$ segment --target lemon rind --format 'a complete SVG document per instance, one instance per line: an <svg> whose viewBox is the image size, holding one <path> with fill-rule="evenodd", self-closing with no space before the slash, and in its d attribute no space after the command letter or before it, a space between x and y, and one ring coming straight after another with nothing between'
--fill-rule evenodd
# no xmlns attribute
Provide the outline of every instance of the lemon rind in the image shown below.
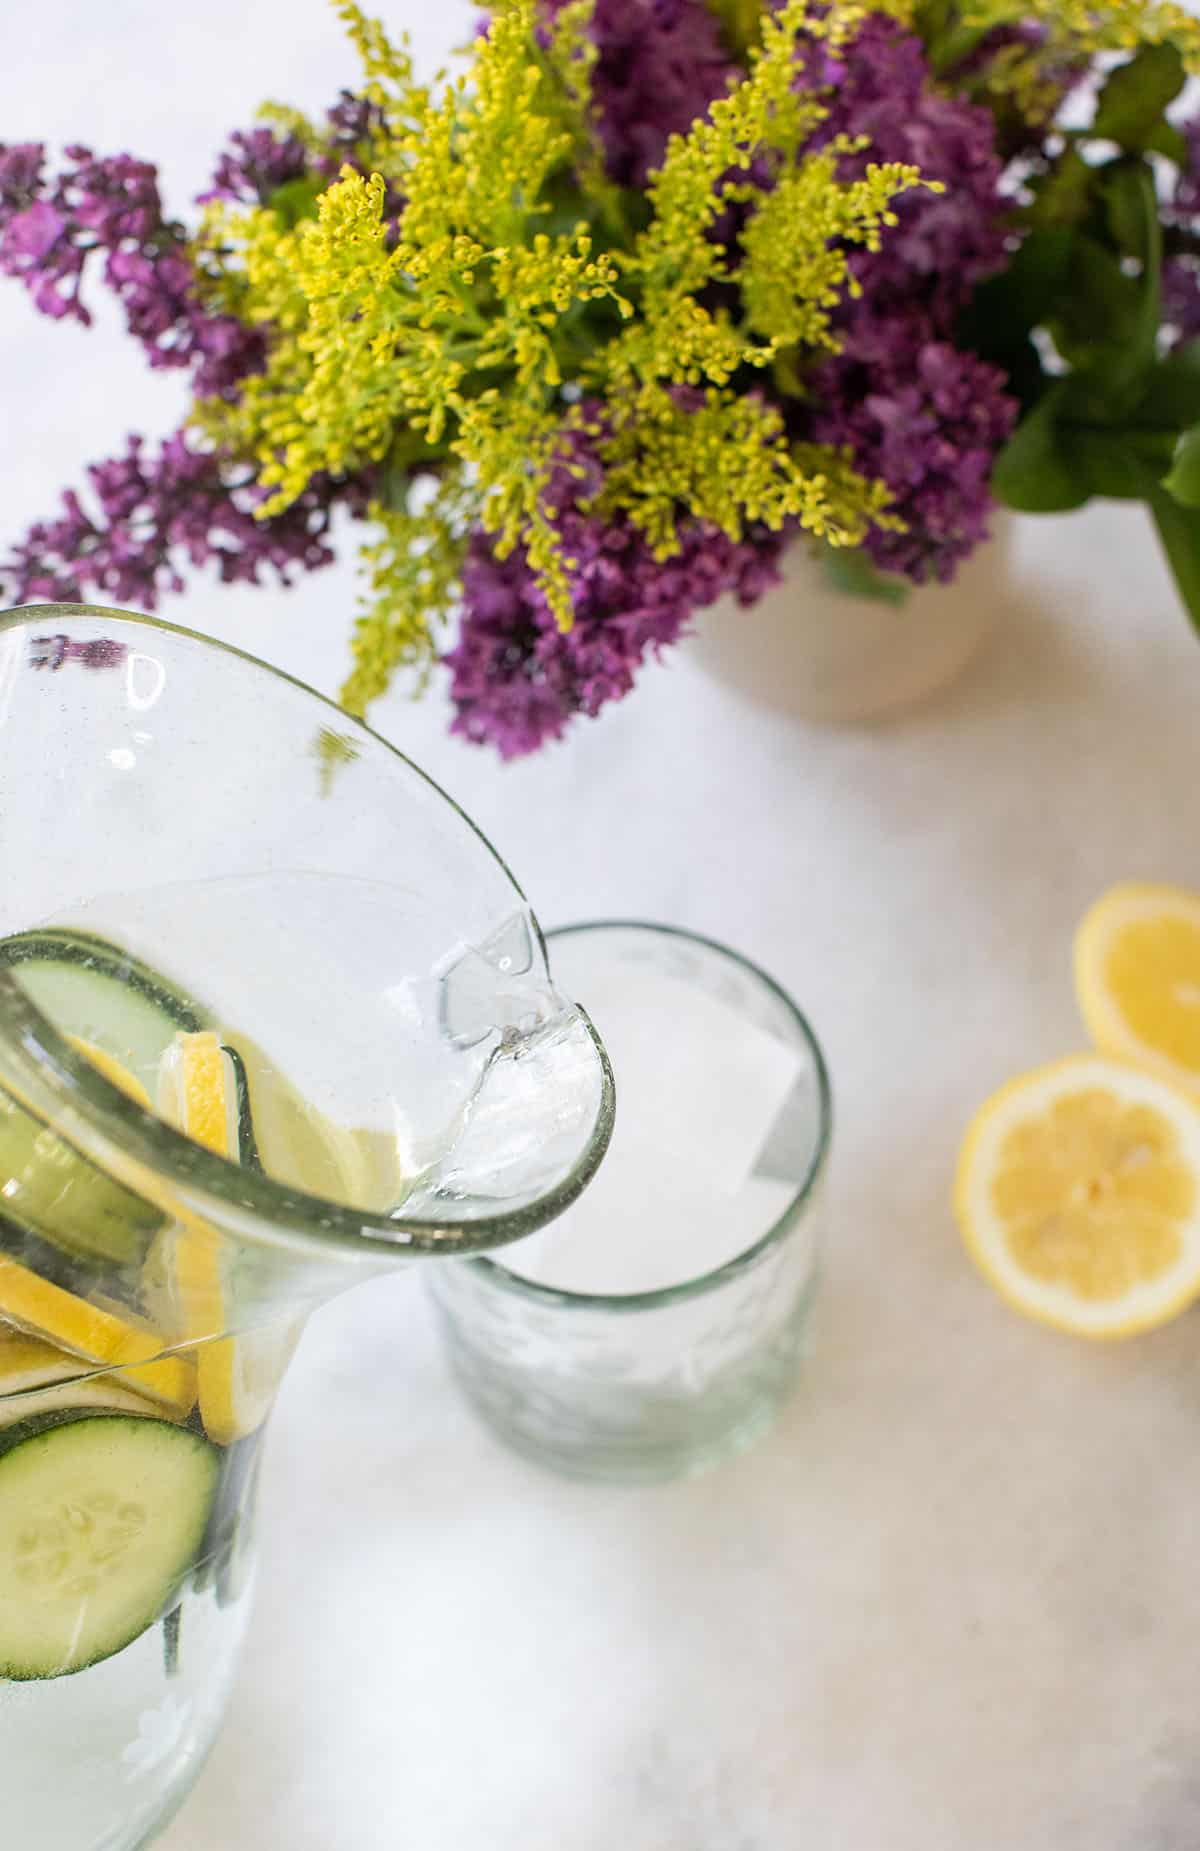
<svg viewBox="0 0 1200 1851"><path fill-rule="evenodd" d="M1101 1053L1133 1062L1195 1095L1200 1091L1200 1076L1142 1041L1131 1029L1110 994L1105 977L1105 961L1112 940L1124 925L1167 912L1186 916L1200 926L1200 894L1169 883L1127 882L1110 887L1086 912L1075 934L1072 961L1076 999L1086 1030Z"/></svg>
<svg viewBox="0 0 1200 1851"><path fill-rule="evenodd" d="M1055 1329L1098 1340L1123 1338L1160 1327L1200 1298L1200 1105L1193 1094L1148 1069L1145 1063L1106 1053L1081 1053L1047 1064L1016 1077L994 1092L977 1112L963 1140L955 1176L954 1208L966 1248L981 1274L1010 1307ZM986 1144L998 1141L1019 1115L1007 1109L1021 1099L1044 1105L1072 1090L1072 1083L1088 1079L1162 1111L1185 1136L1186 1153L1198 1179L1198 1206L1180 1227L1184 1250L1179 1262L1164 1275L1162 1287L1140 1287L1125 1298L1110 1302L1110 1308L1085 1305L1062 1288L1038 1285L1005 1255L1002 1225L986 1230L987 1215L979 1212L979 1184L989 1175Z"/></svg>

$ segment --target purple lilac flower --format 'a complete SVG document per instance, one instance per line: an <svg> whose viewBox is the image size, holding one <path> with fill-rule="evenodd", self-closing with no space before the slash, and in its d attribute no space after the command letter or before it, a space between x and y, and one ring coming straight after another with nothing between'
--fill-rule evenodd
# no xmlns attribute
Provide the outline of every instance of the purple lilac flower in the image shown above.
<svg viewBox="0 0 1200 1851"><path fill-rule="evenodd" d="M723 48L718 18L703 0L596 0L590 31L599 53L592 75L592 94L609 176L621 185L639 188L661 163L670 135L685 132L742 73ZM568 0L544 0L546 14L553 18Z"/></svg>
<svg viewBox="0 0 1200 1851"><path fill-rule="evenodd" d="M307 149L297 137L264 126L247 131L234 131L227 147L219 156L210 187L197 196L199 204L219 200L241 204L265 204L279 187L305 175L308 163Z"/></svg>
<svg viewBox="0 0 1200 1851"><path fill-rule="evenodd" d="M153 611L163 593L183 589L182 566L215 564L222 583L259 583L271 573L286 585L296 570L312 571L332 561L328 537L332 508L339 499L361 513L365 502L365 487L357 483L317 477L292 507L263 521L254 516L264 494L247 471L233 468L179 432L163 442L156 456L146 455L142 439L131 436L126 453L87 469L90 507L73 489L65 492L59 517L35 524L8 560L0 560L0 583L13 603L86 599L94 595Z"/></svg>
<svg viewBox="0 0 1200 1851"><path fill-rule="evenodd" d="M26 144L0 145L0 209L6 217L32 204L40 196L44 163L44 147L40 144Z"/></svg>
<svg viewBox="0 0 1200 1851"><path fill-rule="evenodd" d="M821 147L838 134L869 135L871 147L841 163L847 178L862 172L869 160L914 161L928 178L947 182L946 193L916 192L897 203L899 221L878 253L855 251L850 259L860 291L837 317L843 352L816 367L803 434L848 449L860 470L888 482L907 533L872 529L867 547L878 565L916 579L945 578L986 534L991 466L1017 415L1001 372L951 344L951 328L975 285L1005 261L1008 212L991 114L936 91L920 40L883 18L871 18L838 59L809 60L804 80L832 87L831 113L811 145ZM559 736L574 713L593 714L628 691L643 659L680 637L692 612L729 590L749 605L776 577L775 562L788 536L756 532L739 545L694 521L681 525L679 555L659 563L626 517L605 520L580 510L578 500L596 486L594 457L583 484L552 490L565 554L578 561L573 580L574 626L560 633L520 552L501 562L482 533L472 539L465 574L461 639L448 657L457 732L513 758ZM687 9L601 0L595 30L602 51L594 84L611 172L637 185L660 158L669 130L686 127L724 87L731 69L698 59L684 117L681 90L656 78L638 90L652 57L638 35L655 35L665 11L679 24ZM659 96L679 102L682 119L664 126ZM721 235L736 237L736 218Z"/></svg>
<svg viewBox="0 0 1200 1851"><path fill-rule="evenodd" d="M324 184L333 183L346 165L365 175L368 170L363 161L363 143L370 137L386 131L386 116L381 107L362 96L343 90L337 103L326 112L327 136L324 152L318 158L316 170ZM386 175L382 215L394 237L406 197L395 179Z"/></svg>
<svg viewBox="0 0 1200 1851"><path fill-rule="evenodd" d="M139 438L131 439L126 454L88 469L92 508L69 490L57 518L36 524L0 569L0 582L18 602L102 595L153 610L164 592L182 589L181 565L214 562L223 582L258 582L271 571L286 583L294 569L314 570L333 559L328 534L333 503L342 501L358 514L365 510L365 483L317 478L289 510L262 523L254 515L264 497L247 469L240 471L194 445L180 432L149 459ZM66 150L71 166L50 181L41 145L0 146L0 269L21 278L43 313L91 322L80 292L87 265L102 261L102 277L122 302L129 327L156 367L190 366L196 396L231 395L264 363L265 335L230 316L209 313L198 299L182 227L164 219L154 167L125 155L102 160L80 146ZM219 162L208 198L257 199L305 172L307 155L299 139L263 129L235 135ZM318 166L326 179L377 120L376 106L344 92L330 113L331 151Z"/></svg>
<svg viewBox="0 0 1200 1851"><path fill-rule="evenodd" d="M70 166L51 185L44 176L44 152L37 148L37 179L22 208L5 187L0 192L5 209L0 251L0 267L26 283L41 310L54 318L72 317L87 325L91 317L79 294L79 286L90 254L103 251L110 265L117 259L117 270L109 276L119 295L137 291L140 278L125 260L136 254L150 255L183 241L164 224L154 166L123 155L100 161L86 148L73 146L66 151ZM0 149L0 160L6 167L14 160L28 175L34 148ZM163 318L173 326L174 315Z"/></svg>
<svg viewBox="0 0 1200 1851"><path fill-rule="evenodd" d="M310 150L300 138L267 125L234 133L218 160L211 186L198 196L198 204L218 200L244 205L267 204L281 186L308 177L323 186L335 181L346 164L363 171L360 153L363 142L386 125L383 109L367 98L344 89L326 113L326 129L321 148ZM403 199L391 180L385 194L385 215L393 220L402 209Z"/></svg>
<svg viewBox="0 0 1200 1851"><path fill-rule="evenodd" d="M879 313L895 302L918 305L946 334L975 287L1005 263L1012 205L1001 191L1002 166L995 144L995 125L989 110L944 93L936 86L920 39L883 15L871 15L837 60L824 56L811 73L818 82L834 86L828 100L830 113L809 145L823 147L837 135L868 136L870 145L840 163L844 175L858 177L872 161L915 163L924 180L943 183L944 192L913 188L893 203L898 224L885 233L879 252L857 251L851 254L850 269L866 300Z"/></svg>
<svg viewBox="0 0 1200 1851"><path fill-rule="evenodd" d="M1162 317L1170 332L1172 345L1192 341L1200 337L1200 254L1182 253L1166 258L1162 272Z"/></svg>
<svg viewBox="0 0 1200 1851"><path fill-rule="evenodd" d="M463 611L459 642L447 656L455 714L452 730L473 742L492 744L506 760L531 752L562 733L575 714L596 715L605 704L628 693L644 660L679 638L693 613L728 592L750 605L778 576L775 564L786 537L758 527L744 541L734 542L715 528L693 520L679 530L680 553L665 561L656 560L644 538L626 516L607 518L581 510L579 500L597 488L601 470L581 439L575 438L570 462L584 467L582 479L562 470L549 492L565 553L577 562L573 572L573 628L564 634L548 609L521 548L504 560L496 557L489 535L473 534L463 575Z"/></svg>
<svg viewBox="0 0 1200 1851"><path fill-rule="evenodd" d="M90 325L91 314L80 294L86 270L99 261L103 279L122 304L129 329L143 346L153 367L191 367L199 395L230 393L246 375L262 368L263 336L229 316L210 314L195 297L193 273L182 228L164 218L154 166L125 155L98 157L81 145L65 150L70 165L52 180L46 176L44 150L34 143L0 148L0 271L22 280L41 313Z"/></svg>
<svg viewBox="0 0 1200 1851"><path fill-rule="evenodd" d="M904 574L917 582L950 579L963 558L988 535L989 483L995 455L1012 430L1018 409L1001 370L939 338L936 328L918 316L897 314L891 318L864 317L864 336L855 349L824 362L813 379L814 399L820 408L811 420L811 434L818 442L849 447L856 466L867 476L882 478L893 492L893 511L906 522L908 531L899 534L876 527L869 532L865 548L879 568Z"/></svg>
<svg viewBox="0 0 1200 1851"><path fill-rule="evenodd" d="M323 181L335 179L344 163L356 164L355 157L363 141L385 123L381 107L364 97L343 89L336 103L326 111L326 135L322 152L311 152L299 137L267 125L247 131L235 131L218 160L210 187L197 196L199 204L219 199L236 204L266 204L281 186L311 174Z"/></svg>
<svg viewBox="0 0 1200 1851"><path fill-rule="evenodd" d="M800 415L804 436L848 449L862 474L885 480L908 530L900 535L875 526L865 544L875 564L917 581L948 580L973 547L987 536L992 464L1018 413L1001 371L952 344L956 320L978 283L1002 266L1007 255L1010 203L1001 190L1002 170L991 112L937 90L920 40L887 18L874 15L838 57L809 63L810 79L833 85L830 114L813 141L823 147L836 134L866 134L871 146L840 163L845 174L859 174L870 160L911 162L946 191L913 190L894 202L898 224L886 232L879 252L853 250L848 262L859 293L846 298L834 317L841 353L820 363L809 378L812 411Z"/></svg>
<svg viewBox="0 0 1200 1851"><path fill-rule="evenodd" d="M1174 194L1165 207L1164 215L1170 223L1187 224L1200 217L1200 115L1180 125L1187 148L1186 160L1180 171Z"/></svg>
<svg viewBox="0 0 1200 1851"><path fill-rule="evenodd" d="M326 111L327 141L326 171L336 174L343 162L354 164L355 157L362 143L385 128L386 116L380 105L359 94L342 89L336 103Z"/></svg>
<svg viewBox="0 0 1200 1851"><path fill-rule="evenodd" d="M1176 343L1200 338L1200 116L1181 125L1187 148L1186 159L1179 172L1173 197L1163 202L1162 215L1168 254L1162 269L1163 317Z"/></svg>

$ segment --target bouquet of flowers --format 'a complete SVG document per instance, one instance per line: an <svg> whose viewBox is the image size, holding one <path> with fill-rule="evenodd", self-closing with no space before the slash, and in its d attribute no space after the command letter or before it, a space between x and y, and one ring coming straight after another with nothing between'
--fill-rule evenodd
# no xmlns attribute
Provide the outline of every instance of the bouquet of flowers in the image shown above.
<svg viewBox="0 0 1200 1851"><path fill-rule="evenodd" d="M986 535L992 506L1061 511L1099 495L1147 501L1189 612L1200 623L1200 119L1178 119L1188 73L1200 72L1200 22L1157 0L502 0L487 13L458 73L425 85L380 24L338 0L364 70L320 122L277 104L222 152L191 228L166 215L152 164L72 146L54 169L40 144L0 146L0 270L22 282L42 314L86 322L88 289L112 290L151 366L186 369L195 400L185 427L154 446L136 435L0 561L0 588L13 600L100 598L150 608L208 561L225 581L285 580L330 561L337 510L366 525L364 594L343 701L361 714L401 669L423 686L437 667L448 674L456 732L513 757L629 691L641 661L682 636L694 610L727 593L748 605L773 581L783 547L807 543L848 592L897 599L907 584L947 578Z"/></svg>

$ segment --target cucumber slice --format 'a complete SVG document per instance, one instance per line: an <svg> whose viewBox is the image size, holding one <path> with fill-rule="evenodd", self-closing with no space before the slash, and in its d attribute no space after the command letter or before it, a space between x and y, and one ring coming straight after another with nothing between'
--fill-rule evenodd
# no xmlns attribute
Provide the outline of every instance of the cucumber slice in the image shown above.
<svg viewBox="0 0 1200 1851"><path fill-rule="evenodd" d="M99 1413L49 1416L0 1433L0 1679L44 1679L75 1672L117 1653L159 1619L197 1555L209 1518L220 1468L219 1452L191 1430L151 1418Z"/></svg>
<svg viewBox="0 0 1200 1851"><path fill-rule="evenodd" d="M158 1060L178 1029L199 1029L202 1020L190 1001L114 946L85 934L62 930L25 933L0 942L0 963L12 969L29 997L61 1031L87 1043L121 1063L152 1090ZM123 1268L138 1268L164 1218L160 1210L98 1169L71 1144L7 1096L0 1094L0 1170L5 1186L5 1212L12 1221L73 1255Z"/></svg>
<svg viewBox="0 0 1200 1851"><path fill-rule="evenodd" d="M46 1241L81 1258L122 1268L139 1266L164 1218L161 1210L111 1178L57 1133L0 1092L0 1172L4 1180L5 1218Z"/></svg>
<svg viewBox="0 0 1200 1851"><path fill-rule="evenodd" d="M264 1172L255 1134L248 1081L244 1061L236 1048L224 1045L222 1051L229 1062L234 1076L237 1120L235 1150L239 1163L259 1174Z"/></svg>
<svg viewBox="0 0 1200 1851"><path fill-rule="evenodd" d="M64 1033L73 1033L109 1052L141 1080L152 1095L159 1057L178 1029L193 1032L210 1025L190 999L120 948L99 937L77 931L53 928L19 934L0 942L0 962L13 969L22 988L38 1008Z"/></svg>

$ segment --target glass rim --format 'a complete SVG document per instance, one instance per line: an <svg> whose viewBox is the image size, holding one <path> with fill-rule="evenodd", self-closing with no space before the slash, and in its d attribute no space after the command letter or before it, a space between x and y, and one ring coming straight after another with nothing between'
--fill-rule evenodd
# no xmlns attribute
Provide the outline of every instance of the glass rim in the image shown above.
<svg viewBox="0 0 1200 1851"><path fill-rule="evenodd" d="M628 1293L579 1292L542 1284L516 1272L496 1258L485 1255L464 1256L460 1263L488 1286L518 1298L566 1311L639 1312L668 1307L714 1291L753 1267L790 1232L798 1214L809 1204L822 1178L831 1145L833 1125L833 1091L824 1052L809 1019L785 988L755 961L709 935L655 921L627 918L588 920L547 930L547 943L571 936L618 931L635 931L693 944L715 953L748 974L783 1005L811 1059L817 1083L817 1132L805 1171L786 1205L755 1239L719 1265L669 1285Z"/></svg>
<svg viewBox="0 0 1200 1851"><path fill-rule="evenodd" d="M344 1257L387 1257L388 1252L458 1257L522 1238L554 1218L575 1200L595 1174L611 1140L615 1111L615 1087L609 1054L585 1010L577 1011L597 1053L601 1102L584 1151L569 1173L533 1202L492 1215L457 1221L452 1214L435 1221L383 1215L313 1194L233 1162L195 1143L153 1112L143 1108L78 1051L17 984L9 970L0 967L0 1031L19 1064L75 1111L91 1134L185 1190L187 1199L228 1222L232 1213L259 1238L278 1243L289 1236ZM507 879L545 949L546 936L518 880L483 830L434 778L384 736L296 676L216 637L121 608L68 602L31 604L0 611L0 636L29 622L105 619L180 638L234 658L336 715L339 729L351 728L414 774L466 825Z"/></svg>

